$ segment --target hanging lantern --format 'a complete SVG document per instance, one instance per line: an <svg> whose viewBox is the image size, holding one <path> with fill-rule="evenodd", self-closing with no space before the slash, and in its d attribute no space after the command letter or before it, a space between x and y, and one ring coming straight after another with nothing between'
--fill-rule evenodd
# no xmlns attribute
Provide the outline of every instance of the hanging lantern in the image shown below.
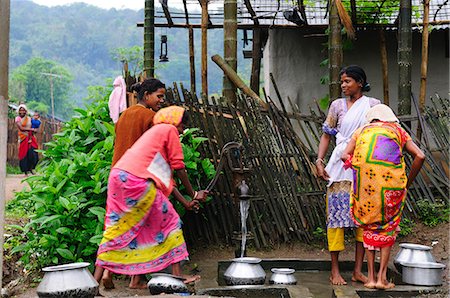
<svg viewBox="0 0 450 298"><path fill-rule="evenodd" d="M159 62L168 62L169 60L167 56L167 35L161 35L161 43L160 54L160 58Z"/></svg>

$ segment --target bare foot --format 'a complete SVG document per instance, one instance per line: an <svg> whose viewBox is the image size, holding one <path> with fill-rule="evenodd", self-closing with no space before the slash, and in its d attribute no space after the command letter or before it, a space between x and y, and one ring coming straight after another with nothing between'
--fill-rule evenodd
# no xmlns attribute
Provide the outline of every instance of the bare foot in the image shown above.
<svg viewBox="0 0 450 298"><path fill-rule="evenodd" d="M385 282L377 282L376 284L376 288L379 289L385 290L387 289L391 289L395 287L395 284L387 281L383 281Z"/></svg>
<svg viewBox="0 0 450 298"><path fill-rule="evenodd" d="M140 275L133 275L131 278L130 285L129 283L129 288L134 289L146 289L147 287L147 283L143 280L142 279Z"/></svg>
<svg viewBox="0 0 450 298"><path fill-rule="evenodd" d="M201 279L201 276L199 275L182 275L181 277L183 278L183 282L186 284L187 284L197 281Z"/></svg>
<svg viewBox="0 0 450 298"><path fill-rule="evenodd" d="M366 282L368 283L364 283L364 287L371 289L375 289L376 287L376 282Z"/></svg>
<svg viewBox="0 0 450 298"><path fill-rule="evenodd" d="M103 275L102 280L103 285L105 289L113 289L115 288L114 284L112 280L112 276L107 276Z"/></svg>
<svg viewBox="0 0 450 298"><path fill-rule="evenodd" d="M364 284L368 283L369 280L368 279L365 275L360 272L358 273L353 273L351 280L355 282L360 282Z"/></svg>
<svg viewBox="0 0 450 298"><path fill-rule="evenodd" d="M329 279L332 285L347 285L347 283L339 273L336 275L334 275L332 274Z"/></svg>
<svg viewBox="0 0 450 298"><path fill-rule="evenodd" d="M129 287L131 289L147 289L147 284L143 282L141 282L134 284L130 282Z"/></svg>

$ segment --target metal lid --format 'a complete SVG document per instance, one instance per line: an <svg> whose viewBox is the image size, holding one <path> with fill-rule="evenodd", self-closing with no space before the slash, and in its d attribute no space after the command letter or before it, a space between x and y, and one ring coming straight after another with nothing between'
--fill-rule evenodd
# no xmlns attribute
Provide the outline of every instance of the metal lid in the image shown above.
<svg viewBox="0 0 450 298"><path fill-rule="evenodd" d="M60 265L47 267L43 268L42 271L47 272L61 271L66 270L79 269L87 267L91 264L87 262L80 262L78 263L73 263Z"/></svg>
<svg viewBox="0 0 450 298"><path fill-rule="evenodd" d="M240 257L242 258L236 258L231 260L234 262L242 263L257 264L261 262L261 260L260 258L252 257Z"/></svg>
<svg viewBox="0 0 450 298"><path fill-rule="evenodd" d="M433 262L428 262L412 263L408 263L402 262L401 265L405 267L419 268L432 269L441 269L445 268L445 265L441 263Z"/></svg>
<svg viewBox="0 0 450 298"><path fill-rule="evenodd" d="M289 268L273 268L270 270L274 273L285 274L291 274L295 273L295 269Z"/></svg>
<svg viewBox="0 0 450 298"><path fill-rule="evenodd" d="M174 278L180 280L184 280L181 276L171 275L173 274L161 273L151 273L151 276L154 277L161 276Z"/></svg>
<svg viewBox="0 0 450 298"><path fill-rule="evenodd" d="M401 243L399 246L403 248L418 250L431 250L432 248L433 247L418 244L408 243Z"/></svg>

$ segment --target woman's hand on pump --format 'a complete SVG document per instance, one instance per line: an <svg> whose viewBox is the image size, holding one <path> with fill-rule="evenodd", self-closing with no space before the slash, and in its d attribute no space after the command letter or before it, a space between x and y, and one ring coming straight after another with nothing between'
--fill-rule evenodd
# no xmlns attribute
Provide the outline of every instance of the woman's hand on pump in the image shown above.
<svg viewBox="0 0 450 298"><path fill-rule="evenodd" d="M199 191L195 191L194 193L193 200L197 200L199 202L205 202L209 193L209 191L207 190L201 190Z"/></svg>

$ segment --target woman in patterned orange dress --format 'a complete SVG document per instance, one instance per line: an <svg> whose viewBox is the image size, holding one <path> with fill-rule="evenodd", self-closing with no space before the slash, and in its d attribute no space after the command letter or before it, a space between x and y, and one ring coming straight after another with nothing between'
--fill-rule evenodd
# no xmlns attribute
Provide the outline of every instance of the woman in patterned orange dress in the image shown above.
<svg viewBox="0 0 450 298"><path fill-rule="evenodd" d="M407 190L417 175L425 159L424 154L412 140L408 133L402 129L397 118L389 107L385 105L376 105L367 112L366 118L369 123L355 131L353 136L343 154L342 159L345 163L345 167L353 167L353 190L350 203L351 213L355 224L363 228L363 241L367 256L368 264L368 281L364 287L383 289L392 288L396 285L387 281L386 271L391 249L395 241L406 197ZM406 176L406 168L403 155L405 149L414 159L410 173ZM374 265L375 253L378 249L381 253L378 276L376 276Z"/></svg>

